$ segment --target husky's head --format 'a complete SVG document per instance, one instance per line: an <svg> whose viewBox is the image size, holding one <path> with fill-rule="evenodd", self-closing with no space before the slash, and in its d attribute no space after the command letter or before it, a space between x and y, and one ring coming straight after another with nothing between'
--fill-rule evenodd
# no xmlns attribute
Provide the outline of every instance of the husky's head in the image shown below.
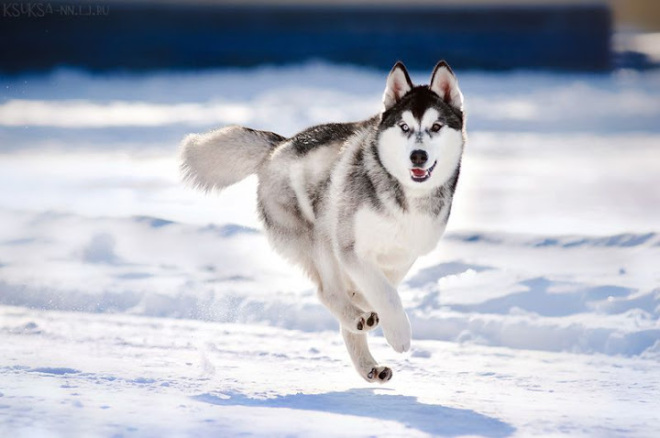
<svg viewBox="0 0 660 438"><path fill-rule="evenodd" d="M387 79L387 85L383 96L384 110L379 128L377 145L380 159L384 167L406 187L417 190L431 189L445 183L455 172L460 163L464 143L463 128L463 97L453 72L445 62L441 61L434 67L429 86L413 86L407 71L400 61L392 69Z"/></svg>

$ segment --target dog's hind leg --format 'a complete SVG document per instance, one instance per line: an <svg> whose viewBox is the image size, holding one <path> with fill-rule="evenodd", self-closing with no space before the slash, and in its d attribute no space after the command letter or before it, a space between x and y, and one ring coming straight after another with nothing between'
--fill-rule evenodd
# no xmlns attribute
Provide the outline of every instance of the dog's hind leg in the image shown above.
<svg viewBox="0 0 660 438"><path fill-rule="evenodd" d="M369 382L373 382L384 383L390 380L393 374L392 370L388 367L383 366L379 366L371 354L368 347L367 340L367 335L362 333L354 333L342 327L341 331L346 346L352 361L357 371L363 378Z"/></svg>

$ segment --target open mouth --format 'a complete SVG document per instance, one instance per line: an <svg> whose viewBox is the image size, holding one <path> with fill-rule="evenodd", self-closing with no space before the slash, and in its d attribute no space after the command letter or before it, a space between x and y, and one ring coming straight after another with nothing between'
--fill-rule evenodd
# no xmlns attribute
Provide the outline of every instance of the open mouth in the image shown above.
<svg viewBox="0 0 660 438"><path fill-rule="evenodd" d="M437 164L437 159L433 164L433 165L426 169L419 167L414 167L410 169L411 177L413 181L417 182L421 182L425 181L431 177L433 171Z"/></svg>

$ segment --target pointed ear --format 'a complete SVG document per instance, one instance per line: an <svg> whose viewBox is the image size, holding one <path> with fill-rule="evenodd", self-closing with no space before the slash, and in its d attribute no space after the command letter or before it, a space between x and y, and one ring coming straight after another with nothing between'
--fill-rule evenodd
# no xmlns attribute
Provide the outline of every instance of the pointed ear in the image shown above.
<svg viewBox="0 0 660 438"><path fill-rule="evenodd" d="M398 102L405 94L411 90L413 86L408 73L404 65L399 61L394 66L388 75L386 87L383 96L383 102L386 111Z"/></svg>
<svg viewBox="0 0 660 438"><path fill-rule="evenodd" d="M457 79L448 64L444 61L440 61L435 67L431 77L429 89L439 95L446 103L455 108L462 110L463 108L463 96L459 88Z"/></svg>

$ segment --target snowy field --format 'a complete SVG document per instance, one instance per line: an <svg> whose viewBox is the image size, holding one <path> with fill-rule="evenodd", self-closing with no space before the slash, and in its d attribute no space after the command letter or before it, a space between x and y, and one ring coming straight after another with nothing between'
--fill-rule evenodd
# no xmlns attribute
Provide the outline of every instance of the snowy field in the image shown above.
<svg viewBox="0 0 660 438"><path fill-rule="evenodd" d="M0 437L377 436L547 436L660 437L660 72L619 72L609 75L458 72L467 107L469 141L448 232L434 253L418 261L400 289L413 326L413 351L403 355L393 353L378 330L370 338L375 358L394 369L394 379L382 386L367 385L352 368L334 320L317 300L310 282L270 251L255 214L255 180L251 178L219 195L198 194L180 183L176 157L178 142L184 135L235 122L288 135L315 123L364 119L379 110L386 72L312 63L303 66L190 73L92 75L63 69L47 75L0 78L0 349ZM413 80L428 81L426 72L415 72Z"/></svg>

